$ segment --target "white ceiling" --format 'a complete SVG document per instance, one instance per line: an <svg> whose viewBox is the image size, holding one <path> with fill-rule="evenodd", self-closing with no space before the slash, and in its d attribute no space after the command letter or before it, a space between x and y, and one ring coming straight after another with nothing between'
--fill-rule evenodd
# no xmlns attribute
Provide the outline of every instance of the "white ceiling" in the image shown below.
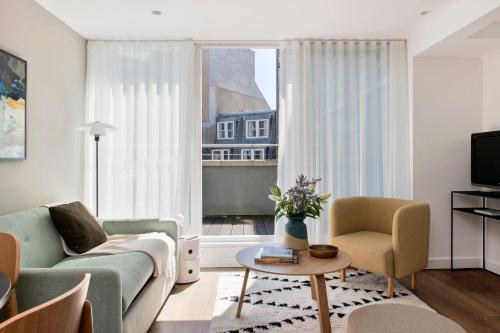
<svg viewBox="0 0 500 333"><path fill-rule="evenodd" d="M473 58L479 58L496 51L500 50L500 31L499 27L500 17L500 8L498 8L485 15L464 27L418 55L424 57L450 57Z"/></svg>
<svg viewBox="0 0 500 333"><path fill-rule="evenodd" d="M414 26L421 20L425 20L444 11L459 0L259 0L35 0L87 39L181 39L188 38L198 40L278 40L290 38L408 38ZM164 15L156 16L151 14L151 10L161 10ZM418 14L426 9L433 12L427 16L422 16Z"/></svg>

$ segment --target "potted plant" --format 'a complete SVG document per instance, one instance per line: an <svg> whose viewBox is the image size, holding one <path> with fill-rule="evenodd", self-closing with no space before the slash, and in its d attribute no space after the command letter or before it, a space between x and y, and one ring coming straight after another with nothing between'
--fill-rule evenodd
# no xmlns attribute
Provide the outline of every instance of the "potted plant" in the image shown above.
<svg viewBox="0 0 500 333"><path fill-rule="evenodd" d="M321 204L329 198L331 194L326 194L320 195L315 193L316 184L322 179L315 179L309 180L302 173L296 180L296 184L283 194L280 188L276 185L270 187L271 194L269 198L276 202L275 215L278 218L285 216L289 219L285 226L285 233L283 243L284 247L296 249L308 249L308 244L307 228L304 222L305 217L309 217L315 219L319 218L322 208Z"/></svg>

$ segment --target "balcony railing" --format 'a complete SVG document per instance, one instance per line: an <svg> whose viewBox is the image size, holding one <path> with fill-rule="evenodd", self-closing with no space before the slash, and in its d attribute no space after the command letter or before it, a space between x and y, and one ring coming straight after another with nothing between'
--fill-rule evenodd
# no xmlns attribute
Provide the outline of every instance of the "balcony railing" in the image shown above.
<svg viewBox="0 0 500 333"><path fill-rule="evenodd" d="M202 160L205 161L270 161L277 160L278 152L278 144L202 144Z"/></svg>

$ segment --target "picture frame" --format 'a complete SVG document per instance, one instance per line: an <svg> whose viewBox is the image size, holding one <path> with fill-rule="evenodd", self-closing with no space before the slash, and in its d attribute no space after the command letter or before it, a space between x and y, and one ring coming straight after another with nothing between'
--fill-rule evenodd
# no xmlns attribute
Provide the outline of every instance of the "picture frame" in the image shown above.
<svg viewBox="0 0 500 333"><path fill-rule="evenodd" d="M0 48L0 160L23 160L27 158L27 61Z"/></svg>

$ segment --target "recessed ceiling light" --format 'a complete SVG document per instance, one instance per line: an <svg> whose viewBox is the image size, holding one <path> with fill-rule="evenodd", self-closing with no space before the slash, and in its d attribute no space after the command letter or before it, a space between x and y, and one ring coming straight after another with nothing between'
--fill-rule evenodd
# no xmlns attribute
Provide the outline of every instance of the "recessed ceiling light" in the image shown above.
<svg viewBox="0 0 500 333"><path fill-rule="evenodd" d="M431 14L431 11L427 10L420 12L421 17L422 16L425 16Z"/></svg>
<svg viewBox="0 0 500 333"><path fill-rule="evenodd" d="M161 15L162 15L162 12L158 10L153 10L151 13L154 15L158 15L156 16Z"/></svg>

